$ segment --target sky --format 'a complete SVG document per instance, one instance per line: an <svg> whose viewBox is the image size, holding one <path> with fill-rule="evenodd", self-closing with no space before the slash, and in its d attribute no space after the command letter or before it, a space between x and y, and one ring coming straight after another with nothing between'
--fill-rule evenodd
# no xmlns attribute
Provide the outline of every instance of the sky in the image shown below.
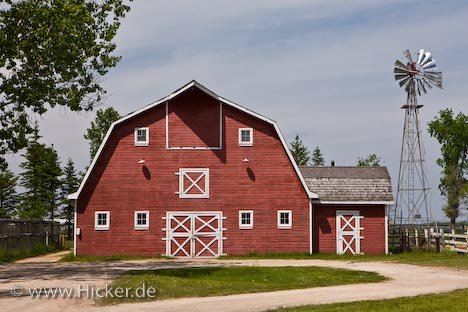
<svg viewBox="0 0 468 312"><path fill-rule="evenodd" d="M355 165L358 158L374 152L382 158L382 164L388 167L396 191L404 113L400 108L406 100L406 94L393 79L393 64L396 59L403 59L402 51L408 48L415 53L420 47L431 51L444 75L444 90L433 89L418 100L424 106L419 113L423 124L427 174L431 188L431 203L433 214L438 220L444 218L441 208L445 202L438 190L441 169L435 163L440 154L440 145L426 133L427 124L441 109L451 108L456 112L468 113L465 95L468 90L468 1L414 1L359 0L355 1L307 0L274 1L270 0L204 1L135 1L131 3L131 11L123 22L116 39L116 54L123 56L121 62L101 80L108 93L100 108L114 107L123 115L138 109L170 93L193 79L220 95L277 121L288 143L298 134L310 150L319 145L328 164L333 159L337 165ZM56 107L38 119L44 142L55 146L64 164L70 156L81 170L89 164L89 146L83 135L96 113L75 113ZM15 154L9 158L11 168L17 172L21 156ZM464 214L459 220L468 220L468 214Z"/></svg>

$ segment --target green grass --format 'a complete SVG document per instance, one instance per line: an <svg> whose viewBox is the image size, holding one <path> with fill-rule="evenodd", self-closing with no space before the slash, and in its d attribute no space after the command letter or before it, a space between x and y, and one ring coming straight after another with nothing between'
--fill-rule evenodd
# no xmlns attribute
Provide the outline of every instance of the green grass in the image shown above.
<svg viewBox="0 0 468 312"><path fill-rule="evenodd" d="M440 311L463 312L467 311L468 303L468 290L464 289L451 292L433 295L427 295L415 297L408 297L395 299L383 300L361 301L357 302L333 304L321 305L312 305L293 308L285 308L269 311L272 312L343 312L366 311L392 312L397 311L401 312L408 311L424 312L433 311Z"/></svg>
<svg viewBox="0 0 468 312"><path fill-rule="evenodd" d="M22 259L41 255L59 250L55 245L44 246L43 244L34 246L30 249L10 250L7 251L3 249L0 249L0 263L11 262Z"/></svg>
<svg viewBox="0 0 468 312"><path fill-rule="evenodd" d="M427 251L417 251L413 252L409 252L399 254L374 256L370 255L359 255L355 256L349 255L321 254L315 254L311 255L306 253L302 254L250 254L245 256L229 257L221 257L221 259L231 260L229 259L310 259L333 260L362 261L386 261L403 263L419 265L448 267L468 270L468 255L460 255L454 252L445 252L439 253Z"/></svg>
<svg viewBox="0 0 468 312"><path fill-rule="evenodd" d="M145 284L146 289L153 286L156 290L156 298L130 298L106 298L102 303L118 303L126 301L157 300L172 298L191 297L198 297L260 292L325 286L345 284L379 282L387 279L375 273L370 272L314 267L205 267L199 268L165 269L145 271L135 271L129 272L117 278L110 286L115 288L119 287L135 289Z"/></svg>
<svg viewBox="0 0 468 312"><path fill-rule="evenodd" d="M72 251L68 254L67 254L60 259L60 262L99 262L118 261L131 260L154 259L168 259L167 257L161 256L142 256L134 255L136 256L128 255L124 255L102 256L74 256Z"/></svg>

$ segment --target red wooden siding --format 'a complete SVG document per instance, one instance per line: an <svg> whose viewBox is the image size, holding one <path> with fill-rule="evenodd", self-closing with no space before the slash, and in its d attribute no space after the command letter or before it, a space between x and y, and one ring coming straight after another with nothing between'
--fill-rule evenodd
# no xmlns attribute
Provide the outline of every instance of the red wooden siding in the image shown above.
<svg viewBox="0 0 468 312"><path fill-rule="evenodd" d="M176 98L168 103L168 111L169 147L219 147L220 135L220 102L197 90L196 92L185 93Z"/></svg>
<svg viewBox="0 0 468 312"><path fill-rule="evenodd" d="M313 235L313 251L323 253L336 253L336 210L356 210L360 212L360 216L364 217L361 221L361 225L364 229L360 235L365 237L361 241L361 252L367 254L385 254L385 205L343 205L321 204L313 204L313 222L314 226Z"/></svg>
<svg viewBox="0 0 468 312"><path fill-rule="evenodd" d="M77 255L91 254L98 255L127 254L156 255L165 253L164 231L166 211L223 211L225 233L224 252L231 255L253 252L309 252L309 207L307 195L272 125L223 104L222 129L223 148L219 150L166 150L166 106L162 104L116 126L105 147L78 200L78 218L77 227L81 228L81 236L77 243ZM219 112L219 103L195 88L168 102L175 119L170 120L171 145L179 144L184 146L193 144L218 145L218 137L215 129L220 129L215 117ZM178 168L210 168L210 199L180 199L175 193L179 190ZM94 231L94 211L110 211L110 231ZM149 127L150 143L148 147L134 147L133 131L135 127ZM254 147L238 147L238 130L242 127L254 128ZM254 210L254 228L250 230L239 230L238 210ZM293 229L277 229L277 210L293 210ZM134 214L136 210L149 211L149 230L134 230ZM197 124L206 118L211 121L200 128ZM198 107L202 107L200 115L195 114ZM145 160L144 166L137 163L141 159ZM248 164L242 161L246 156L249 160Z"/></svg>

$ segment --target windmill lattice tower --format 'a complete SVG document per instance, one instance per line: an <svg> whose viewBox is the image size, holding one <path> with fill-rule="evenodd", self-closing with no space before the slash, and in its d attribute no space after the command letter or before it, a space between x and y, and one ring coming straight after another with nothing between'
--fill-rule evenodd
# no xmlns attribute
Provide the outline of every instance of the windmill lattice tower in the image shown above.
<svg viewBox="0 0 468 312"><path fill-rule="evenodd" d="M430 195L430 189L425 170L425 152L422 137L422 131L420 125L419 110L423 105L418 104L417 97L425 93L434 86L442 89L442 73L438 71L436 63L430 52L420 49L414 62L409 50L404 51L406 63L396 60L394 68L395 80L399 82L400 87L404 87L407 94L407 102L401 108L405 110L405 116L401 152L397 194L394 211L389 214L393 219L394 230L397 225L409 227L416 227L425 224L432 224L432 218L429 195Z"/></svg>

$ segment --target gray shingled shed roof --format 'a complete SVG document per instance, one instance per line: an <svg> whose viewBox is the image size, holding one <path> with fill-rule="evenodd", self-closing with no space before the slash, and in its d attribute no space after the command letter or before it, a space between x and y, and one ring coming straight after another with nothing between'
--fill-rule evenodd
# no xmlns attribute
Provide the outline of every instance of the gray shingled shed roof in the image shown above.
<svg viewBox="0 0 468 312"><path fill-rule="evenodd" d="M317 193L321 202L367 202L392 203L394 199L392 193L391 179L386 167L349 167L335 166L331 167L325 166L318 166L316 167L300 167L300 170L309 188L312 192Z"/></svg>

